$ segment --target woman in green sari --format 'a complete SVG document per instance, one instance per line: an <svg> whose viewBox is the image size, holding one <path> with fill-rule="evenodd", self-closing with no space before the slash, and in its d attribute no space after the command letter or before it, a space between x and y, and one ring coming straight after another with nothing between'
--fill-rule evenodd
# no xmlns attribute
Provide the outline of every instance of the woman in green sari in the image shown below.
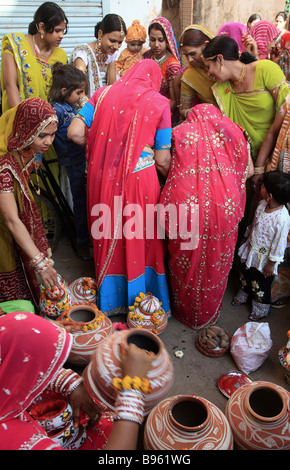
<svg viewBox="0 0 290 470"><path fill-rule="evenodd" d="M222 113L230 118L234 122L244 128L249 135L253 150L252 156L255 163L259 150L275 118L276 114L289 92L285 76L279 66L270 60L262 60L258 61L248 53L244 53L239 56L239 50L236 41L229 37L217 36L210 41L203 52L204 63L209 73L216 81L212 88L215 98Z"/></svg>

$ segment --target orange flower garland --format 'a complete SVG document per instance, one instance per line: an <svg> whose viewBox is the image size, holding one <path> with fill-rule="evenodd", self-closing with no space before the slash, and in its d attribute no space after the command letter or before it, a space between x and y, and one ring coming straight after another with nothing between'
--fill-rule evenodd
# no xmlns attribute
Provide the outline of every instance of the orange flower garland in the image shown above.
<svg viewBox="0 0 290 470"><path fill-rule="evenodd" d="M140 292L139 296L136 297L133 306L129 306L129 311L130 319L137 322L142 323L144 316L135 312L135 308L138 308L141 302L149 293L147 294ZM156 334L158 333L157 328L161 321L161 316L165 313L163 309L161 307L162 303L160 301L160 309L153 312L150 318L151 321L155 327L153 328L152 332ZM142 324L138 324L137 328L142 328Z"/></svg>

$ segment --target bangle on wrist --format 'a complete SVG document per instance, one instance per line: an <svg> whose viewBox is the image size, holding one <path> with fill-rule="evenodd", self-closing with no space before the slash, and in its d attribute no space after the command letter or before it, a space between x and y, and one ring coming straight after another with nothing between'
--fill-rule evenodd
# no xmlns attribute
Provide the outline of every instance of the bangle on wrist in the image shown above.
<svg viewBox="0 0 290 470"><path fill-rule="evenodd" d="M257 166L255 167L254 168L254 175L260 174L264 174L265 168L265 166Z"/></svg>
<svg viewBox="0 0 290 470"><path fill-rule="evenodd" d="M140 425L143 423L144 417L144 394L138 390L132 389L127 389L119 392L115 403L115 407L114 420L122 420L135 422Z"/></svg>

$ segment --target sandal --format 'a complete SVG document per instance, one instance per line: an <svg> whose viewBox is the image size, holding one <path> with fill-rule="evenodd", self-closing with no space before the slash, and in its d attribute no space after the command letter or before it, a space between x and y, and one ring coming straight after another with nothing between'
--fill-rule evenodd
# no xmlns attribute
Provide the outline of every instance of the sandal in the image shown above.
<svg viewBox="0 0 290 470"><path fill-rule="evenodd" d="M240 288L237 294L233 299L231 303L231 305L235 306L237 307L247 303L248 301L248 294L245 293L243 289Z"/></svg>
<svg viewBox="0 0 290 470"><path fill-rule="evenodd" d="M248 319L254 322L258 322L268 317L269 315L269 314L262 316L256 316L255 314L251 313L248 317Z"/></svg>
<svg viewBox="0 0 290 470"><path fill-rule="evenodd" d="M240 301L239 301L235 296L231 302L231 305L237 307L243 305L247 303L247 301L244 302Z"/></svg>

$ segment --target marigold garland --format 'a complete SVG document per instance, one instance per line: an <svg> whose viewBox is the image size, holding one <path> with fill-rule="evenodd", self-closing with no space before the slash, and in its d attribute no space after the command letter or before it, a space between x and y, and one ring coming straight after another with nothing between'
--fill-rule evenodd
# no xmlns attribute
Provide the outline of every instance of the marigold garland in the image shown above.
<svg viewBox="0 0 290 470"><path fill-rule="evenodd" d="M149 294L145 294L141 292L138 294L140 295L135 298L134 305L130 306L129 307L129 315L131 320L139 322L138 323L137 328L142 328L141 324L144 318L144 316L135 312L135 308L138 308L142 300ZM163 309L161 307L160 309L152 313L150 319L154 326L153 330L151 331L156 334L158 333L158 332L157 328L161 321L161 316L165 313ZM160 307L162 304L162 302L160 302Z"/></svg>
<svg viewBox="0 0 290 470"><path fill-rule="evenodd" d="M136 390L141 392L145 394L147 394L150 392L151 388L149 380L145 378L141 379L141 378L136 376L132 378L128 376L123 377L125 378L116 377L112 379L112 384L116 391L127 390Z"/></svg>
<svg viewBox="0 0 290 470"><path fill-rule="evenodd" d="M100 315L94 320L92 322L86 323L80 327L80 330L84 332L86 332L89 330L93 330L98 328L100 324L101 323L102 323L105 317L105 315L101 313L102 312L97 309L96 305L90 303L88 304L81 303L80 305L87 305L95 309ZM67 309L64 314L63 316L63 320L66 322L67 322L71 321L69 317L67 316L69 312L69 309Z"/></svg>

